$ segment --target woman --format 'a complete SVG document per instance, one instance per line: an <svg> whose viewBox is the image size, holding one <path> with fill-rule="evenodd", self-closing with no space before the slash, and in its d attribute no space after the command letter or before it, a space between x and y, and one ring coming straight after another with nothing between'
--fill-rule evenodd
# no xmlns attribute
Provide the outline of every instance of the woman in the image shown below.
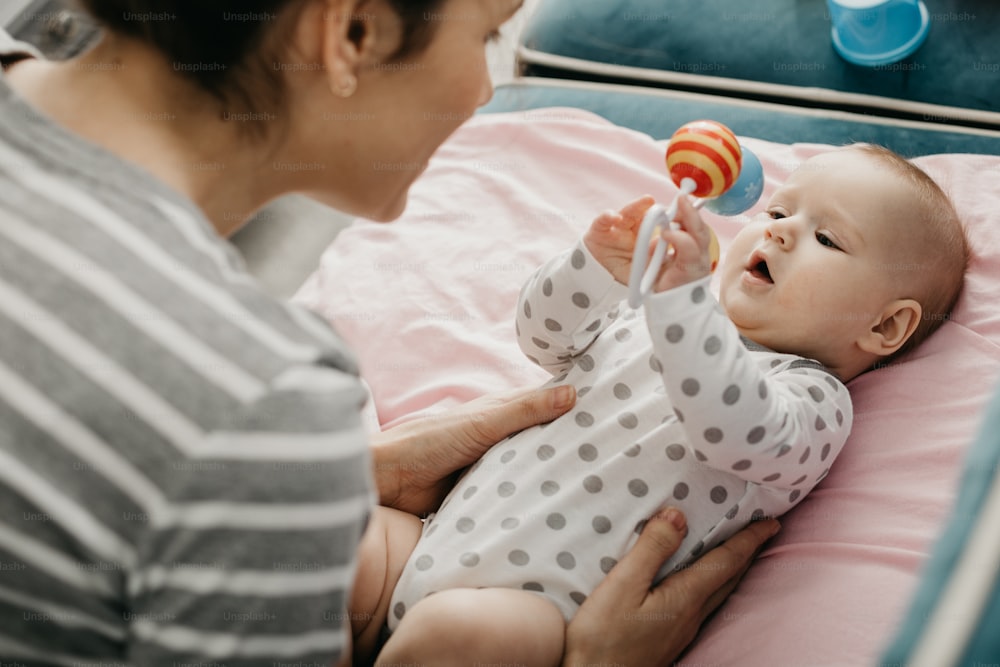
<svg viewBox="0 0 1000 667"><path fill-rule="evenodd" d="M358 545L372 500L414 513L433 511L457 472L510 432L553 418L573 405L573 393L523 391L482 399L442 416L415 421L379 436L370 450L357 413L364 398L352 355L323 323L260 292L223 239L264 203L284 193L303 192L351 214L388 222L404 210L407 190L441 142L491 96L483 46L521 4L512 0L261 0L254 2L145 2L141 0L85 0L82 4L108 28L103 42L73 61L53 63L20 56L8 44L0 86L0 495L0 548L6 565L0 585L0 656L29 665L109 661L132 664L321 664L350 660L348 601ZM603 661L657 665L675 657L735 585L757 548L778 529L774 522L760 522L654 590L648 587L658 567L680 543L682 526L654 516L635 547L584 605L568 629L566 664Z"/></svg>

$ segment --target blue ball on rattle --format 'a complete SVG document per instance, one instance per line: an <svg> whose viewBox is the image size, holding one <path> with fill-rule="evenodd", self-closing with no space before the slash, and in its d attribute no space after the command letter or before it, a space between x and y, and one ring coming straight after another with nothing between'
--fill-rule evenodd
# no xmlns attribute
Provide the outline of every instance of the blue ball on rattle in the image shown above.
<svg viewBox="0 0 1000 667"><path fill-rule="evenodd" d="M708 210L716 214L726 216L732 216L740 214L754 206L761 196L764 186L764 179L763 168L757 156L746 147L741 145L742 164L739 176L732 186L716 198L706 200L704 206Z"/></svg>

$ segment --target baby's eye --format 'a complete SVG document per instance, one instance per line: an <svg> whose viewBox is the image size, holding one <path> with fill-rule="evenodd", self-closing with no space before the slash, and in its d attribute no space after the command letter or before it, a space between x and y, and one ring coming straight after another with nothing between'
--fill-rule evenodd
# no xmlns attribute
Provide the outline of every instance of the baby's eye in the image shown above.
<svg viewBox="0 0 1000 667"><path fill-rule="evenodd" d="M767 212L771 219L782 219L786 217L784 213L780 211L776 210L772 210Z"/></svg>
<svg viewBox="0 0 1000 667"><path fill-rule="evenodd" d="M822 245L835 249L839 250L840 248L828 237L822 233L817 233L816 236L818 242Z"/></svg>

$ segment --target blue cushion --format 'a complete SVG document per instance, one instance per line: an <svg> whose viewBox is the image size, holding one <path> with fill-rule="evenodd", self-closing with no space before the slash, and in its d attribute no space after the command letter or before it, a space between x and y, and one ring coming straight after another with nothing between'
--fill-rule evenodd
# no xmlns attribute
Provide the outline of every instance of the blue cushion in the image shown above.
<svg viewBox="0 0 1000 667"><path fill-rule="evenodd" d="M855 114L806 109L720 97L628 86L525 78L497 87L493 99L481 112L521 111L543 107L566 106L589 110L617 124L644 132L656 138L668 138L682 123L699 118L708 118L727 124L736 134L785 143L808 142L839 145L858 141L882 144L908 157L939 153L971 153L1000 154L1000 132L913 122L894 121Z"/></svg>
<svg viewBox="0 0 1000 667"><path fill-rule="evenodd" d="M897 637L879 664L941 667L948 665L995 665L1000 657L1000 540L995 537L1000 527L995 521L1000 510L1000 389L988 409L978 437L967 456L957 502L927 566L915 599ZM953 608L947 601L952 594L957 596L957 603ZM978 542L980 532L990 537L985 544Z"/></svg>
<svg viewBox="0 0 1000 667"><path fill-rule="evenodd" d="M1000 128L1000 42L995 33L1000 21L1000 4L992 0L924 0L932 19L928 38L916 52L901 62L874 68L849 64L832 47L830 18L825 1L754 0L746 3L729 0L543 0L522 32L520 57L527 75L571 77L605 81L636 81L679 89L721 91L746 98L796 100L796 104L849 109L877 109L879 113L922 120L947 119Z"/></svg>

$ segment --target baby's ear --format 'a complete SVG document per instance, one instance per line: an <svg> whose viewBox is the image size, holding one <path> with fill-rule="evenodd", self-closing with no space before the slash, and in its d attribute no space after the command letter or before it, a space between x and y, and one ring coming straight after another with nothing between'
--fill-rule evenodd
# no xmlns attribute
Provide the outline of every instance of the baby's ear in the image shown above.
<svg viewBox="0 0 1000 667"><path fill-rule="evenodd" d="M911 299L897 299L887 304L883 310L877 322L862 337L858 342L859 346L865 351L878 356L889 356L898 350L911 336L919 324L922 316L922 308L918 301Z"/></svg>

